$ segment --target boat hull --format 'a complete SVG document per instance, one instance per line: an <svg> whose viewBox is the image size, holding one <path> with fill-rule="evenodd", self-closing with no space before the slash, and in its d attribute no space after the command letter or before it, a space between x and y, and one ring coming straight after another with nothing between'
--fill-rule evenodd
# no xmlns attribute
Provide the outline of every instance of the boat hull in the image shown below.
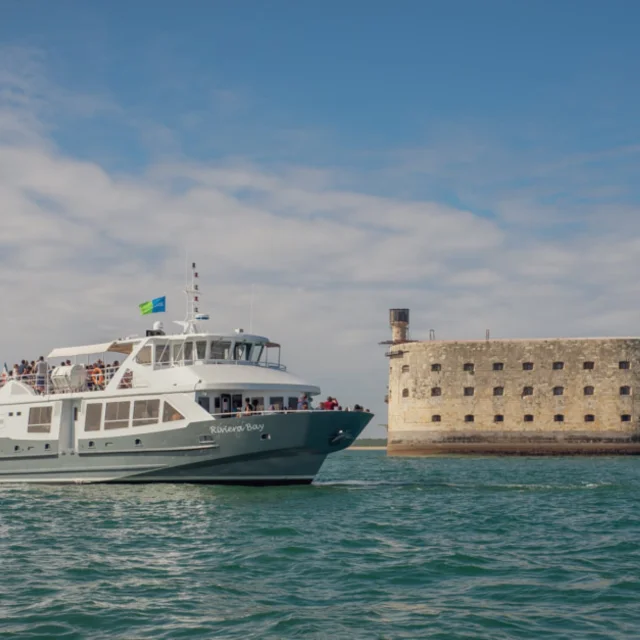
<svg viewBox="0 0 640 640"><path fill-rule="evenodd" d="M333 412L313 411L258 415L237 418L215 419L192 423L177 429L141 433L130 427L124 435L106 432L78 433L73 446L66 449L58 442L42 440L19 441L0 438L0 483L155 483L160 482L253 485L310 484L328 455L345 448L359 435L372 418L372 414L360 412Z"/></svg>

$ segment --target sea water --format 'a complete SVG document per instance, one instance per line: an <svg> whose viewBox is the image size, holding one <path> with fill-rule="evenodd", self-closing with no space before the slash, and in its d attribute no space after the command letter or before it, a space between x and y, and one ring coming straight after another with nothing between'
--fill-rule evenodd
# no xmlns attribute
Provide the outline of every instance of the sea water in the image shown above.
<svg viewBox="0 0 640 640"><path fill-rule="evenodd" d="M640 458L388 458L380 451L346 451L328 458L315 484L309 487L255 488L176 485L0 486L0 636L8 638L104 639L259 638L399 639L404 638L640 638Z"/></svg>

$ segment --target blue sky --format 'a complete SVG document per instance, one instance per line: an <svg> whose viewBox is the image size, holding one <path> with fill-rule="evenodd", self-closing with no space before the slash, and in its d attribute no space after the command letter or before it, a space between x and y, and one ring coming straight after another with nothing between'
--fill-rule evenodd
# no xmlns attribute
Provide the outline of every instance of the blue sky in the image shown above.
<svg viewBox="0 0 640 640"><path fill-rule="evenodd" d="M265 329L291 348L292 364L332 394L343 388L383 416L386 363L374 344L387 336L386 308L411 306L416 337L434 327L443 338L482 335L526 336L637 333L637 259L640 255L638 78L640 3L627 1L269 2L55 2L4 2L0 24L0 189L3 224L0 293L20 309L36 294L49 300L53 340L82 336L92 341L141 321L127 316L128 305L153 296L164 286L180 305L178 265L187 246L213 280L211 312L222 323L236 324L246 313L251 285L256 286ZM11 321L22 327L15 349L31 350L30 328L18 313ZM95 301L78 314L76 297L83 288L93 289Z"/></svg>

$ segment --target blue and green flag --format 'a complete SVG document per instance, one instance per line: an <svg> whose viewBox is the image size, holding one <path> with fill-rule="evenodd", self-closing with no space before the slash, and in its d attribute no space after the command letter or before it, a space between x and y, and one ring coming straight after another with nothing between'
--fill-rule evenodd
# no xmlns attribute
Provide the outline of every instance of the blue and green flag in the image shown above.
<svg viewBox="0 0 640 640"><path fill-rule="evenodd" d="M141 303L139 306L142 315L148 315L148 314L164 312L166 311L166 296L156 298L150 301Z"/></svg>

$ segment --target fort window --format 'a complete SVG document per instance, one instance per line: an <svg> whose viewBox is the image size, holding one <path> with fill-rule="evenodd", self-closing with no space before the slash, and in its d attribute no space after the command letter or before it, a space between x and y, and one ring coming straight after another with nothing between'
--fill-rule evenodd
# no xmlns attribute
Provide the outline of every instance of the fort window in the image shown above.
<svg viewBox="0 0 640 640"><path fill-rule="evenodd" d="M620 395L624 395L627 396L631 394L631 388L628 386L624 386L620 387Z"/></svg>
<svg viewBox="0 0 640 640"><path fill-rule="evenodd" d="M474 394L474 388L472 387L465 387L464 390L464 396L473 396Z"/></svg>
<svg viewBox="0 0 640 640"><path fill-rule="evenodd" d="M474 364L472 363L465 363L463 367L464 372L468 372L473 373L474 371Z"/></svg>
<svg viewBox="0 0 640 640"><path fill-rule="evenodd" d="M409 396L409 389L406 388L402 390L402 397L404 398L408 398Z"/></svg>
<svg viewBox="0 0 640 640"><path fill-rule="evenodd" d="M529 362L524 362L523 365L523 370L533 370L534 367L533 363Z"/></svg>
<svg viewBox="0 0 640 640"><path fill-rule="evenodd" d="M431 365L431 371L434 372L440 372L441 370L441 364L436 363Z"/></svg>
<svg viewBox="0 0 640 640"><path fill-rule="evenodd" d="M504 370L504 363L499 362L495 362L494 364L493 362L493 370L496 371L500 371Z"/></svg>
<svg viewBox="0 0 640 640"><path fill-rule="evenodd" d="M587 361L583 363L583 369L586 370L593 370L595 366L593 361Z"/></svg>
<svg viewBox="0 0 640 640"><path fill-rule="evenodd" d="M530 414L526 414L524 417L524 422L533 422L534 420L534 416Z"/></svg>
<svg viewBox="0 0 640 640"><path fill-rule="evenodd" d="M504 393L504 387L494 387L493 391L493 395L496 396L502 396Z"/></svg>
<svg viewBox="0 0 640 640"><path fill-rule="evenodd" d="M432 419L431 417L432 422L441 422L441 416L436 414L437 415L432 415Z"/></svg>
<svg viewBox="0 0 640 640"><path fill-rule="evenodd" d="M494 422L499 423L503 422L504 420L504 416L499 414L494 416Z"/></svg>
<svg viewBox="0 0 640 640"><path fill-rule="evenodd" d="M464 419L466 421L464 422L470 423L474 422L474 416L472 415L466 415Z"/></svg>
<svg viewBox="0 0 640 640"><path fill-rule="evenodd" d="M621 421L624 422L630 422L631 420L631 415L627 414L623 414L622 416L621 414Z"/></svg>
<svg viewBox="0 0 640 640"><path fill-rule="evenodd" d="M408 373L410 369L409 365L403 365L401 370L403 374L404 373Z"/></svg>
<svg viewBox="0 0 640 640"><path fill-rule="evenodd" d="M564 422L564 415L560 414L556 414L555 416L554 414L554 421L557 422Z"/></svg>
<svg viewBox="0 0 640 640"><path fill-rule="evenodd" d="M439 387L435 387L431 389L431 395L432 397L436 397L441 396L441 388Z"/></svg>
<svg viewBox="0 0 640 640"><path fill-rule="evenodd" d="M595 420L595 416L592 414L588 414L584 416L584 421L587 422L594 422Z"/></svg>
<svg viewBox="0 0 640 640"><path fill-rule="evenodd" d="M554 370L563 370L564 368L564 363L558 361L553 363L552 368Z"/></svg>
<svg viewBox="0 0 640 640"><path fill-rule="evenodd" d="M553 388L553 395L555 396L559 396L563 395L564 391L564 388L560 386L557 386Z"/></svg>
<svg viewBox="0 0 640 640"><path fill-rule="evenodd" d="M522 395L525 396L532 396L533 394L533 387L524 387L523 390Z"/></svg>
<svg viewBox="0 0 640 640"><path fill-rule="evenodd" d="M594 387L592 386L585 386L584 389L584 394L585 396L594 395Z"/></svg>
<svg viewBox="0 0 640 640"><path fill-rule="evenodd" d="M623 370L627 370L630 369L630 362L628 361L620 361L619 364L619 369Z"/></svg>

